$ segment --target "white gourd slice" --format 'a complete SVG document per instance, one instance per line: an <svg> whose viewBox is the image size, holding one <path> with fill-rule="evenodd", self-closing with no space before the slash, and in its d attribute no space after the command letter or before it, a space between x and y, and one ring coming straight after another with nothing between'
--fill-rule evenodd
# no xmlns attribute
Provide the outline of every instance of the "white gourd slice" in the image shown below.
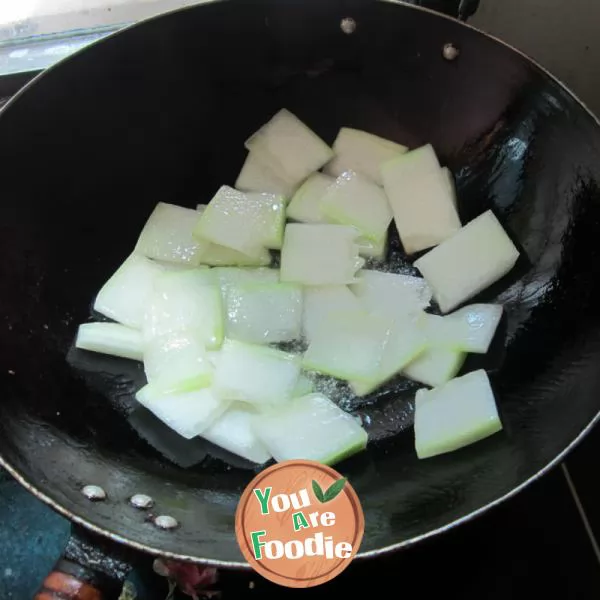
<svg viewBox="0 0 600 600"><path fill-rule="evenodd" d="M139 254L134 253L128 256L125 260L103 286L95 298L94 310L109 318L122 324L137 329L141 329L143 325L143 316L147 305L152 294L155 279L165 271L165 267Z"/></svg>
<svg viewBox="0 0 600 600"><path fill-rule="evenodd" d="M389 200L394 216L394 221L406 254L412 254L435 246L449 238L460 229L461 224L454 201L448 189L447 181L442 172L438 159L431 145L428 144L385 163L381 169L384 189Z"/></svg>
<svg viewBox="0 0 600 600"><path fill-rule="evenodd" d="M259 268L241 267L215 267L211 271L217 278L222 289L226 291L232 286L243 283L277 283L280 279L280 274L279 269L264 267Z"/></svg>
<svg viewBox="0 0 600 600"><path fill-rule="evenodd" d="M355 171L346 171L340 175L328 189L321 202L321 211L329 221L352 226L358 229L362 237L375 242L381 242L385 237L393 218L393 214L386 196L382 188Z"/></svg>
<svg viewBox="0 0 600 600"><path fill-rule="evenodd" d="M250 152L254 152L262 161L273 166L274 170L288 181L294 184L299 184L314 172L319 170L334 156L333 150L317 135L295 115L286 109L281 109L266 123L246 141L245 146Z"/></svg>
<svg viewBox="0 0 600 600"><path fill-rule="evenodd" d="M302 336L303 294L302 287L296 284L282 283L240 283L229 288L227 298L226 337L237 340L255 344L269 344L293 341L298 339Z"/></svg>
<svg viewBox="0 0 600 600"><path fill-rule="evenodd" d="M156 337L146 344L143 357L145 374L149 383L166 392L181 392L208 387L212 381L214 368L210 360L202 340L197 335L184 331L177 332Z"/></svg>
<svg viewBox="0 0 600 600"><path fill-rule="evenodd" d="M359 247L359 255L363 257L370 258L377 260L385 260L387 254L389 234L387 231L382 241L374 242L365 238L359 238L357 242Z"/></svg>
<svg viewBox="0 0 600 600"><path fill-rule="evenodd" d="M348 286L342 285L335 285L331 286L310 286L304 288L303 313L303 336L309 343L321 329L325 326L332 316L340 312L353 313L361 310L361 305L356 297L350 290Z"/></svg>
<svg viewBox="0 0 600 600"><path fill-rule="evenodd" d="M402 374L409 379L433 387L440 386L449 381L456 376L462 367L467 355L463 352L449 348L439 347L429 347L423 353L410 363L403 369Z"/></svg>
<svg viewBox="0 0 600 600"><path fill-rule="evenodd" d="M285 223L285 202L282 196L252 192L244 193L227 186L222 186L200 215L193 233L197 239L206 240L251 256L260 256L261 249L280 249Z"/></svg>
<svg viewBox="0 0 600 600"><path fill-rule="evenodd" d="M358 233L356 229L348 226L331 224L319 224L289 223L286 227L281 255L280 272L281 281L310 285L345 285L356 281L356 272L365 264L359 255L359 248L357 244Z"/></svg>
<svg viewBox="0 0 600 600"><path fill-rule="evenodd" d="M310 394L314 392L315 388L313 380L304 374L300 374L295 387L292 395L294 398L304 396Z"/></svg>
<svg viewBox="0 0 600 600"><path fill-rule="evenodd" d="M253 406L246 403L233 402L225 412L200 434L201 437L218 446L251 462L258 464L264 464L272 458L269 452L255 433L253 427L253 418L260 413Z"/></svg>
<svg viewBox="0 0 600 600"><path fill-rule="evenodd" d="M382 358L388 339L390 325L388 321L377 316L360 311L340 312L330 315L327 321L323 323L321 328L313 332L311 340L303 358L303 368L343 380L369 383L375 379L380 371Z"/></svg>
<svg viewBox="0 0 600 600"><path fill-rule="evenodd" d="M442 167L442 171L447 187L448 192L456 208L457 206L457 198L456 187L454 177L452 173L448 167Z"/></svg>
<svg viewBox="0 0 600 600"><path fill-rule="evenodd" d="M306 179L294 194L287 208L286 214L289 219L306 223L327 223L328 221L321 212L321 202L329 187L335 183L335 178L331 177L320 172L315 172Z"/></svg>
<svg viewBox="0 0 600 600"><path fill-rule="evenodd" d="M291 400L289 403L256 417L253 423L254 431L277 462L294 459L312 460L327 465L333 465L365 449L368 441L367 431L359 424L355 417L344 411L328 398L320 394L311 394Z"/></svg>
<svg viewBox="0 0 600 600"><path fill-rule="evenodd" d="M228 407L230 403L219 398L212 392L211 388L205 388L179 393L165 393L160 388L156 388L151 384L147 384L136 393L136 398L138 402L150 411L159 419L178 434L187 439L191 439L199 435L209 427Z"/></svg>
<svg viewBox="0 0 600 600"><path fill-rule="evenodd" d="M379 369L369 380L360 380L352 377L349 384L357 396L364 396L376 390L400 373L404 368L418 357L427 349L428 340L418 317L409 317L390 322L388 338L382 354Z"/></svg>
<svg viewBox="0 0 600 600"><path fill-rule="evenodd" d="M472 304L445 316L441 316L430 314L425 315L428 339L432 345L461 351L463 352L483 354L487 353L503 313L503 306L498 304Z"/></svg>
<svg viewBox="0 0 600 600"><path fill-rule="evenodd" d="M235 340L226 339L217 362L213 384L213 388L216 394L225 399L240 401L258 405L272 405L288 401L292 396L300 374L300 358L296 355L265 346L249 344Z"/></svg>
<svg viewBox="0 0 600 600"><path fill-rule="evenodd" d="M322 170L330 176L337 177L347 170L353 170L360 173L377 184L382 186L382 179L380 169L381 165L395 157L408 151L407 147L367 132L345 127L340 129L333 146L335 156Z"/></svg>
<svg viewBox="0 0 600 600"><path fill-rule="evenodd" d="M100 322L96 323L86 323L79 325L75 343L76 348L138 361L142 361L144 348L142 335L140 331L117 323L109 323Z"/></svg>
<svg viewBox="0 0 600 600"><path fill-rule="evenodd" d="M487 288L509 272L514 266L519 256L519 252L492 211L488 210L468 223L450 238L415 261L414 265L421 273L430 286L442 313L448 313Z"/></svg>
<svg viewBox="0 0 600 600"><path fill-rule="evenodd" d="M416 395L414 428L416 454L421 459L428 458L458 450L490 436L502 430L502 424L498 412L495 397L486 372L482 369L451 380L440 387L429 390L419 390Z"/></svg>
<svg viewBox="0 0 600 600"><path fill-rule="evenodd" d="M422 278L409 275L384 272L375 270L363 269L357 275L357 283L350 285L350 289L356 296L366 311L377 313L392 319L400 318L406 315L419 313L424 309L430 306L432 293L426 281Z"/></svg>
<svg viewBox="0 0 600 600"><path fill-rule="evenodd" d="M277 165L275 167L259 157L254 152L249 152L237 178L234 187L239 190L245 192L256 192L277 194L289 199L295 190L295 185L287 180L276 171Z"/></svg>
<svg viewBox="0 0 600 600"><path fill-rule="evenodd" d="M194 335L203 341L206 349L216 349L221 345L224 335L224 312L221 290L218 280L211 269L196 269L179 272L166 272L156 279L153 292L144 316L144 338L146 342L163 335L184 331Z"/></svg>
<svg viewBox="0 0 600 600"><path fill-rule="evenodd" d="M208 243L195 239L192 234L198 219L198 212L192 209L166 203L160 201L156 206L146 222L139 236L136 246L135 251L149 258L167 262L178 263L195 266L200 263L200 257L207 248Z"/></svg>

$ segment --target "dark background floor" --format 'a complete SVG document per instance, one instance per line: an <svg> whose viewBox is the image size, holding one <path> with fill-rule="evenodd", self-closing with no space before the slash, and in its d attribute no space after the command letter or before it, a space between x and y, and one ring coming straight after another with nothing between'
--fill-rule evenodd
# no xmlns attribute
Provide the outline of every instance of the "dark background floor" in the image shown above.
<svg viewBox="0 0 600 600"><path fill-rule="evenodd" d="M600 540L600 487L595 480L600 449L600 432L599 428L592 432L562 465L498 508L456 530L412 550L373 562L355 563L332 583L311 591L312 597L329 597L335 590L356 596L356 581L364 581L371 595L381 596L400 593L435 593L445 597L505 599L539 598L551 593L561 598L586 600L600 597L600 553L593 534ZM600 0L482 0L481 7L471 23L503 39L530 55L574 90L590 108L600 115L600 38L596 35L600 21ZM39 502L0 470L0 599L28 600L58 556L68 536L69 524ZM259 578L226 573L222 578L223 600L235 597L262 597L267 593L280 597L302 593L271 586ZM149 559L146 566L132 577L140 600L164 600L168 590L164 580L152 576Z"/></svg>

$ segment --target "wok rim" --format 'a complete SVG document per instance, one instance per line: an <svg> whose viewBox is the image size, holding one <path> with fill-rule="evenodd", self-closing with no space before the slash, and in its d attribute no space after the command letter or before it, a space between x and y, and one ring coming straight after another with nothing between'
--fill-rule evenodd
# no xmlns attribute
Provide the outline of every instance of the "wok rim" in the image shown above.
<svg viewBox="0 0 600 600"><path fill-rule="evenodd" d="M227 561L188 555L168 551L131 539L124 535L115 533L95 524L71 511L43 492L25 477L0 454L0 465L21 485L34 496L69 521L79 525L94 533L118 543L155 557L163 557L172 560L213 567L253 571L248 562ZM572 452L600 421L600 407L597 413L569 444L535 473L505 494L471 512L444 525L417 536L373 550L357 553L353 561L362 561L409 548L425 541L433 539L448 531L477 518L515 496L561 463L566 456ZM497 37L459 19L422 6L407 3L403 0L372 0L393 4L405 9L419 11L430 15L435 18L445 19L470 30L504 47L519 56L556 84L582 108L600 129L600 119L575 92L555 75L526 53ZM212 4L229 0L200 0L197 4L181 7L139 20L110 33L63 58L37 74L14 94L0 110L0 119L6 110L41 79L71 59L115 36L123 34L129 30L163 18L169 15L197 9L206 4Z"/></svg>

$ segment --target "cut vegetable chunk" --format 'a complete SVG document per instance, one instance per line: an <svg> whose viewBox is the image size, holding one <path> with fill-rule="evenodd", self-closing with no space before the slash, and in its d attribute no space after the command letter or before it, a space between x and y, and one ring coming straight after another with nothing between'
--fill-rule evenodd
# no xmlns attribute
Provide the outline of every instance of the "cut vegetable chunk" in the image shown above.
<svg viewBox="0 0 600 600"><path fill-rule="evenodd" d="M99 292L95 300L94 309L105 316L124 325L137 329L142 329L144 312L152 294L155 279L166 271L163 266L141 255L132 253L122 264L104 285Z"/></svg>
<svg viewBox="0 0 600 600"><path fill-rule="evenodd" d="M280 279L284 281L309 285L343 285L355 282L357 272L364 264L364 259L360 258L357 242L358 232L355 228L343 225L323 224L303 224L291 223L286 226L281 256Z"/></svg>
<svg viewBox="0 0 600 600"><path fill-rule="evenodd" d="M258 413L250 404L235 402L209 427L200 434L201 437L216 445L249 461L259 464L264 464L272 458L269 452L254 432L252 425L252 420Z"/></svg>
<svg viewBox="0 0 600 600"><path fill-rule="evenodd" d="M154 290L144 317L144 338L146 342L163 335L179 332L186 332L195 336L202 341L207 349L216 349L221 345L224 335L224 314L221 290L213 271L209 269L197 269L181 272L166 272L156 279Z"/></svg>
<svg viewBox="0 0 600 600"><path fill-rule="evenodd" d="M365 177L353 171L346 171L336 179L335 183L329 187L321 202L321 211L329 221L352 226L358 229L362 237L375 242L381 242L385 237L393 218L393 214L385 194L380 187Z"/></svg>
<svg viewBox="0 0 600 600"><path fill-rule="evenodd" d="M305 180L309 175L323 167L334 155L331 148L296 116L286 109L282 109L245 142L245 146L250 152L254 152L260 159L273 167L278 174L294 184L298 184Z"/></svg>
<svg viewBox="0 0 600 600"><path fill-rule="evenodd" d="M456 208L457 206L457 197L455 181L452 172L446 167L442 167L442 173L444 177L448 192Z"/></svg>
<svg viewBox="0 0 600 600"><path fill-rule="evenodd" d="M439 347L430 347L403 369L402 374L409 379L433 387L440 386L449 381L456 376L462 367L466 358L466 353L449 348Z"/></svg>
<svg viewBox="0 0 600 600"><path fill-rule="evenodd" d="M222 186L201 214L194 230L194 235L197 239L206 240L251 256L259 256L264 248L279 249L281 245L285 223L285 202L283 197L279 195L258 193L244 193L227 186Z"/></svg>
<svg viewBox="0 0 600 600"><path fill-rule="evenodd" d="M260 248L255 255L249 255L230 248L209 242L203 242L204 248L200 255L200 264L217 267L238 266L249 266L260 267L269 265L272 261L272 257L269 251L265 248ZM203 213L207 205L198 205L197 212Z"/></svg>
<svg viewBox="0 0 600 600"><path fill-rule="evenodd" d="M412 314L420 314L423 309L430 306L432 293L426 281L421 277L364 269L357 274L358 282L349 286L362 305L367 311L380 314L388 318L395 319Z"/></svg>
<svg viewBox="0 0 600 600"><path fill-rule="evenodd" d="M179 393L165 393L160 389L156 389L152 384L148 384L137 392L136 397L139 403L149 410L165 424L186 439L191 439L199 435L217 419L228 407L230 403L215 396L209 387L202 389Z"/></svg>
<svg viewBox="0 0 600 600"><path fill-rule="evenodd" d="M271 405L288 401L292 397L300 372L300 358L293 354L284 352L268 347L231 340L225 340L217 364L213 386L215 393L224 399L241 401L259 405Z"/></svg>
<svg viewBox="0 0 600 600"><path fill-rule="evenodd" d="M234 187L240 191L249 192L253 192L270 193L284 196L289 200L295 189L295 185L288 181L277 172L277 165L270 165L263 157L262 161L254 152L249 152L236 181Z"/></svg>
<svg viewBox="0 0 600 600"><path fill-rule="evenodd" d="M207 249L208 243L197 240L191 235L198 220L198 211L171 204L159 202L148 219L137 241L135 251L150 258L167 262L180 263L190 265L199 265L201 254Z"/></svg>
<svg viewBox="0 0 600 600"><path fill-rule="evenodd" d="M503 313L503 305L493 304L475 304L464 307L444 317L427 313L424 318L428 337L432 345L461 351L469 353L476 353L485 354L488 350Z"/></svg>
<svg viewBox="0 0 600 600"><path fill-rule="evenodd" d="M364 396L374 391L402 372L404 368L423 353L427 347L427 339L418 317L408 317L390 322L387 341L382 353L379 370L368 379L360 380L355 377L351 378L350 385L354 392L359 396Z"/></svg>
<svg viewBox="0 0 600 600"><path fill-rule="evenodd" d="M202 340L195 335L185 331L179 331L174 333L156 337L146 344L144 355L144 369L148 381L156 389L171 393L188 391L207 387L211 384L214 370Z"/></svg>
<svg viewBox="0 0 600 600"><path fill-rule="evenodd" d="M89 351L135 360L143 361L143 339L140 331L115 323L100 323L86 323L79 326L75 344L77 348Z"/></svg>
<svg viewBox="0 0 600 600"><path fill-rule="evenodd" d="M394 214L395 224L405 251L410 254L435 246L450 237L460 229L461 224L454 201L432 145L428 144L385 163L381 169L384 188Z"/></svg>
<svg viewBox="0 0 600 600"><path fill-rule="evenodd" d="M305 374L301 374L298 379L292 395L295 398L303 396L310 394L314 392L314 381Z"/></svg>
<svg viewBox="0 0 600 600"><path fill-rule="evenodd" d="M303 369L314 371L344 380L351 380L369 383L375 379L380 371L382 358L389 334L389 322L375 315L367 314L361 311L331 314L318 330L314 331L308 348L303 357Z"/></svg>
<svg viewBox="0 0 600 600"><path fill-rule="evenodd" d="M302 287L296 284L282 283L240 283L229 288L227 298L226 337L237 340L255 344L268 344L292 341L300 338L302 333L303 295Z"/></svg>
<svg viewBox="0 0 600 600"><path fill-rule="evenodd" d="M501 430L502 425L498 412L494 395L487 374L484 370L479 370L454 379L439 387L431 390L419 390L416 395L414 431L417 456L422 459L454 451L481 440Z"/></svg>
<svg viewBox="0 0 600 600"><path fill-rule="evenodd" d="M387 232L380 242L374 242L365 238L359 238L357 242L359 246L359 255L363 257L370 258L377 260L385 260L387 253L389 236Z"/></svg>
<svg viewBox="0 0 600 600"><path fill-rule="evenodd" d="M337 286L312 286L304 288L303 315L303 335L307 341L313 340L320 330L330 321L331 317L339 313L354 313L361 310L360 302L347 286L343 285Z"/></svg>
<svg viewBox="0 0 600 600"><path fill-rule="evenodd" d="M329 187L336 182L334 178L319 172L315 172L301 185L292 198L287 208L287 218L297 221L308 223L327 223L328 221L321 211L321 201L325 195Z"/></svg>
<svg viewBox="0 0 600 600"><path fill-rule="evenodd" d="M293 400L287 404L261 415L254 420L253 425L255 431L274 459L278 462L295 459L313 460L327 465L333 465L365 449L368 441L368 434L355 418L341 409L327 397L320 394L311 394Z"/></svg>
<svg viewBox="0 0 600 600"><path fill-rule="evenodd" d="M414 264L430 285L435 299L443 313L448 313L487 288L509 272L515 264L519 256L519 252L492 211L489 210L468 223L455 235L417 260Z"/></svg>
<svg viewBox="0 0 600 600"><path fill-rule="evenodd" d="M360 173L379 185L383 183L380 170L381 165L399 155L406 153L409 148L361 130L345 127L340 129L333 146L335 157L324 167L323 171L331 176L338 177L345 171L352 170Z"/></svg>

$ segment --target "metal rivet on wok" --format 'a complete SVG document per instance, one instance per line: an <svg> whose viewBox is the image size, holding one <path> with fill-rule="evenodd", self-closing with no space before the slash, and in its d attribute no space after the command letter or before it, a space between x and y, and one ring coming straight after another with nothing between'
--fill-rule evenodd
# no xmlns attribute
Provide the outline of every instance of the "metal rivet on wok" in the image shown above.
<svg viewBox="0 0 600 600"><path fill-rule="evenodd" d="M455 60L458 56L460 52L458 48L451 43L448 43L443 46L442 56L447 60L451 61Z"/></svg>
<svg viewBox="0 0 600 600"><path fill-rule="evenodd" d="M143 494L134 494L130 499L130 504L134 507L140 509L148 509L154 507L154 500L150 496Z"/></svg>
<svg viewBox="0 0 600 600"><path fill-rule="evenodd" d="M342 19L340 25L342 32L349 35L353 33L356 29L357 24L355 20L351 18L347 17L347 18Z"/></svg>
<svg viewBox="0 0 600 600"><path fill-rule="evenodd" d="M85 497L92 501L101 501L106 499L107 495L103 488L99 486L95 485L87 485L82 488L82 492Z"/></svg>
<svg viewBox="0 0 600 600"><path fill-rule="evenodd" d="M159 515L154 520L154 524L158 527L165 530L171 530L177 528L179 524L177 520L171 516L165 515Z"/></svg>

